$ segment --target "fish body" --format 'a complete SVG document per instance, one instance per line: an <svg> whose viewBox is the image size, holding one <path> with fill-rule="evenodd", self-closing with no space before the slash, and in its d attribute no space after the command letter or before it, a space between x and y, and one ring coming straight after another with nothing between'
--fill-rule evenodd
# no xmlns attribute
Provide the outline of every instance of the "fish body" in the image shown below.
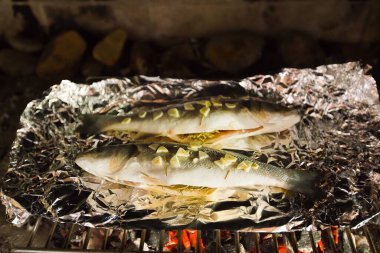
<svg viewBox="0 0 380 253"><path fill-rule="evenodd" d="M132 143L123 145L104 147L80 154L76 159L76 164L89 173L116 183L126 184L130 183L167 186L183 185L199 187L219 188L224 187L247 187L260 185L278 187L288 190L309 194L314 194L317 173L309 171L291 170L259 162L249 157L236 153L202 147L192 147L184 144L166 143L153 143L149 144L139 143Z"/></svg>
<svg viewBox="0 0 380 253"><path fill-rule="evenodd" d="M186 143L191 143L193 140L189 134L209 134L213 135L208 139L209 142L218 141L222 139L230 139L275 132L280 132L289 128L300 121L300 117L296 110L287 109L283 107L258 100L253 99L247 100L210 99L176 104L152 109L147 109L124 116L104 115L82 115L82 121L81 132L92 133L97 133L109 131L123 131L165 136L177 142Z"/></svg>
<svg viewBox="0 0 380 253"><path fill-rule="evenodd" d="M227 138L218 140L208 143L206 142L203 144L204 146L216 149L227 149L231 150L252 151L262 153L266 149L275 147L277 145L289 146L291 143L292 137L289 131L284 131L279 133L271 133L244 137L240 135L240 137L235 135L235 138Z"/></svg>

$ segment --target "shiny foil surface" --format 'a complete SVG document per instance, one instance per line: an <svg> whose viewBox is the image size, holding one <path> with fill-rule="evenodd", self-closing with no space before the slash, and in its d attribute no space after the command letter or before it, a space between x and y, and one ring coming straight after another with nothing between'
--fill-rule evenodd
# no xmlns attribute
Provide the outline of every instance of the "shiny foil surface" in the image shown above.
<svg viewBox="0 0 380 253"><path fill-rule="evenodd" d="M62 222L72 222L92 227L155 228L187 228L208 229L223 228L269 232L292 231L302 229L319 229L332 225L359 227L380 214L379 190L380 180L380 109L379 98L374 79L367 73L368 67L356 62L323 66L312 69L285 69L274 75L259 75L239 80L187 80L140 76L131 78L103 80L90 85L73 83L66 80L46 91L41 99L30 102L21 117L19 129L11 151L9 168L4 180L1 198L10 220L16 224L21 224L31 216L42 216ZM186 187L173 187L167 191L157 191L157 187L137 187L115 184L86 173L74 163L75 157L81 152L102 146L126 143L131 139L122 133L87 135L79 134L76 130L80 123L79 114L109 114L124 115L138 107L155 106L217 95L237 98L256 97L291 108L296 108L302 116L301 122L289 129L286 141L279 141L259 152L243 152L263 162L294 169L319 171L321 175L319 191L312 197L275 188L258 186L250 189L223 188L217 189Z"/></svg>

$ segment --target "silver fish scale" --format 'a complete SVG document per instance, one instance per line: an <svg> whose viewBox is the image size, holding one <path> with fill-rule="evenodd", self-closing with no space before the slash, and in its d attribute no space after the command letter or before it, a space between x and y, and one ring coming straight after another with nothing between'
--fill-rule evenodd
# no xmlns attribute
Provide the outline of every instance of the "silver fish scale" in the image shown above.
<svg viewBox="0 0 380 253"><path fill-rule="evenodd" d="M157 148L162 147L167 148L168 152L166 153L157 153L157 151L151 148L150 148L148 144L140 144L136 145L139 152L147 155L149 160L159 156L165 158L166 163L176 154L179 148L182 148L189 152L189 157L185 159L181 159L181 169L192 169L196 168L200 166L210 169L217 169L225 171L225 172L230 171L232 172L237 170L236 167L238 164L244 161L250 161L258 165L258 169L251 169L249 173L255 173L267 177L275 178L282 181L286 182L292 177L289 175L297 175L294 171L277 167L272 165L259 162L249 157L244 156L240 154L232 152L215 150L203 147L198 149L198 151L191 150L187 145L175 144L159 143L155 143ZM237 158L236 162L232 163L224 169L222 169L215 164L215 161L219 160L225 156L227 153ZM209 158L200 160L194 163L194 159L199 159L199 151L206 152ZM136 144L127 144L123 146L126 148ZM292 178L298 180L298 179L299 178Z"/></svg>
<svg viewBox="0 0 380 253"><path fill-rule="evenodd" d="M278 187L307 194L315 193L316 174L309 171L292 170L278 167L269 164L265 164L243 155L236 153L202 147L195 151L189 145L169 143L131 143L123 145L100 148L94 151L82 154L75 162L86 171L114 182L122 183L126 181L160 186L181 185L197 186L213 188L218 187L248 187L262 185ZM207 157L200 159L200 151ZM203 179L212 181L201 181Z"/></svg>
<svg viewBox="0 0 380 253"><path fill-rule="evenodd" d="M142 112L146 112L148 117L152 117L154 113L162 111L164 116L170 116L166 113L171 109L178 109L180 113L181 117L184 116L189 116L194 117L199 115L199 110L205 107L210 107L211 112L217 110L225 109L230 110L232 109L237 110L244 106L243 103L247 103L247 100L226 99L222 99L214 101L211 101L207 99L201 99L203 100L184 102L186 103L178 103L160 107L148 108L141 109L129 115L132 119L140 119L142 118L138 115ZM186 104L192 105L193 109L187 109ZM221 103L221 106L215 106L215 102ZM226 104L233 104L233 106L226 106Z"/></svg>

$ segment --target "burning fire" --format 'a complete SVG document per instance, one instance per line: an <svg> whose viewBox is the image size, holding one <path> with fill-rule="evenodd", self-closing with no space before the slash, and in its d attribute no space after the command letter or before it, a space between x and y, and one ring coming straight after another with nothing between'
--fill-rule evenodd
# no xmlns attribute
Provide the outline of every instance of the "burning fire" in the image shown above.
<svg viewBox="0 0 380 253"><path fill-rule="evenodd" d="M182 245L184 250L193 250L197 248L197 230L185 229L182 233ZM176 230L172 231L168 231L169 238L169 242L165 246L165 250L168 251L174 252L178 251L178 235ZM326 253L325 246L329 247L331 245L324 245L324 241L326 244L326 239L328 235L326 231L322 231L322 236L321 240L317 244L317 253ZM278 247L279 245L278 252L281 253L289 253L294 252L286 242L279 237L278 240ZM338 244L339 239L338 232L338 227L331 227L333 238L334 243ZM272 237L267 234L260 234L260 245ZM224 239L231 236L230 231L226 231L222 230L221 233L221 241L224 241ZM202 239L200 241L200 251L201 253L205 252L205 248ZM254 253L261 253L262 248L257 252L253 248L248 252ZM297 253L310 253L299 249Z"/></svg>
<svg viewBox="0 0 380 253"><path fill-rule="evenodd" d="M182 245L184 250L189 250L198 248L197 247L197 230L184 229L182 233ZM175 230L173 231L169 231L168 233L169 237L169 241L165 246L165 250L169 251L174 252L178 250L178 238L177 231ZM200 252L203 253L205 248L202 239L200 241Z"/></svg>
<svg viewBox="0 0 380 253"><path fill-rule="evenodd" d="M322 237L318 243L317 246L317 251L323 253L325 253L326 252L325 247L329 248L331 246L329 245L324 245L323 241L325 242L327 241L323 239L328 237L327 231L325 230L323 230L321 235ZM338 244L339 240L338 229L337 227L331 227L332 234L333 236L333 240L335 244Z"/></svg>

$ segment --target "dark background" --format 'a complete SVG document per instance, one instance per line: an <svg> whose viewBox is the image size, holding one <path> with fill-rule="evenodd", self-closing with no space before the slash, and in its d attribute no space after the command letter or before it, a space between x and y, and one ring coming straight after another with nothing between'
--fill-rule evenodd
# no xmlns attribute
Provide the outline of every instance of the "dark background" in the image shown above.
<svg viewBox="0 0 380 253"><path fill-rule="evenodd" d="M148 0L112 1L19 1L5 0L0 2L0 179L8 167L7 155L19 123L19 118L27 103L42 96L45 90L64 79L87 83L109 76L158 75L164 77L205 79L238 79L257 74L275 73L283 67L312 68L320 65L358 61L372 66L371 72L380 87L380 1L359 1L341 0L319 1L238 1L227 0L191 1L152 1Z"/></svg>
<svg viewBox="0 0 380 253"><path fill-rule="evenodd" d="M27 103L42 96L45 90L64 79L87 83L109 76L124 76L143 75L182 78L211 79L238 79L257 74L275 73L283 67L312 68L321 65L357 61L373 66L370 72L377 81L379 90L380 75L380 1L374 0L353 1L347 0L301 1L210 0L206 1L150 0L69 1L49 0L20 1L4 0L0 2L0 179L6 171L8 164L7 156L19 124L19 118ZM29 237L4 222L4 210L0 210L0 238L5 235L13 234L15 240L24 241Z"/></svg>

